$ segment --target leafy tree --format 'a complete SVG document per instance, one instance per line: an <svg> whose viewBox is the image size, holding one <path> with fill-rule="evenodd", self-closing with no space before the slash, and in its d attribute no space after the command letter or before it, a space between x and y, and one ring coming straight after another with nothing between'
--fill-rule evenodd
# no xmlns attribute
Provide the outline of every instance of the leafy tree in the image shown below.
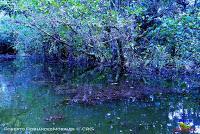
<svg viewBox="0 0 200 134"><path fill-rule="evenodd" d="M108 63L113 67L120 66L122 73L128 67L140 66L149 67L154 67L160 69L164 67L192 68L194 65L199 66L199 1L173 0L142 0L133 1L111 0L107 1L103 0L30 0L1 0L0 4L1 16L1 26L7 34L9 32L15 33L15 46L21 54L37 54L42 55L48 59L55 59L70 63L79 61L85 58L85 64L89 62L96 63Z"/></svg>

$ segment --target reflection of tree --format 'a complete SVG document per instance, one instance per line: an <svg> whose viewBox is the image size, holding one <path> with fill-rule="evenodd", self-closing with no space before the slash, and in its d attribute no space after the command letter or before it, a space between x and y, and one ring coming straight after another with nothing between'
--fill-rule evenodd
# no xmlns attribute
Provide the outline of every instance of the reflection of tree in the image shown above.
<svg viewBox="0 0 200 134"><path fill-rule="evenodd" d="M173 110L168 114L168 118L177 125L178 125L178 122L182 122L186 124L188 124L194 128L198 127L198 115L199 113L197 109L198 109L198 106L196 102L192 100L190 99L192 98L188 99L188 96L184 97L180 96L182 97L177 100L179 102L176 102L172 103L171 107Z"/></svg>

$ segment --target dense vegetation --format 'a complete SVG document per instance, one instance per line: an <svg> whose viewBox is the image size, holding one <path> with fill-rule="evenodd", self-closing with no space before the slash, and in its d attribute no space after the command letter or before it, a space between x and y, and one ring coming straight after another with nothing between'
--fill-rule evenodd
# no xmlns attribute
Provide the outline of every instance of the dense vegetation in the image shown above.
<svg viewBox="0 0 200 134"><path fill-rule="evenodd" d="M16 48L19 55L40 55L48 60L54 60L62 62L66 62L72 65L88 63L92 65L99 64L108 65L113 67L118 66L123 71L128 68L142 67L147 68L154 68L159 71L163 68L171 68L189 71L198 70L200 63L200 47L199 43L200 33L200 8L200 4L199 0L125 0L39 0L0 0L0 17L1 41L9 41Z"/></svg>
<svg viewBox="0 0 200 134"><path fill-rule="evenodd" d="M174 133L200 133L200 29L200 0L0 0L0 134L9 133L35 133L34 130L39 133L36 129L45 128L53 129L60 128L66 128L65 133L82 133L113 134L120 133L124 134L135 133L139 134ZM41 133L57 133L56 131L41 131ZM16 127L20 131L13 131Z"/></svg>

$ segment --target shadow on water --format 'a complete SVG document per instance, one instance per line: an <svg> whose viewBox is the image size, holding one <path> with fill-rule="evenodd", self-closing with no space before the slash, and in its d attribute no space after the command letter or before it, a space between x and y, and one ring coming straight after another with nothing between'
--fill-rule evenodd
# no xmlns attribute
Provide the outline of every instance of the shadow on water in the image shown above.
<svg viewBox="0 0 200 134"><path fill-rule="evenodd" d="M143 74L139 71L132 74L125 74L119 81L118 76L118 72L109 68L99 67L92 69L77 68L69 69L64 64L54 63L44 63L35 59L26 58L24 59L17 59L13 61L5 61L0 63L0 132L3 133L9 132L4 129L8 127L26 128L30 127L35 128L48 128L52 127L75 128L78 130L69 130L67 131L84 132L77 128L90 127L94 128L95 133L101 134L104 133L120 133L151 134L172 133L178 126L178 122L184 122L189 124L196 129L196 133L200 132L200 128L199 105L200 101L199 88L199 80L196 76L192 77L187 76L177 77L160 77L149 74Z"/></svg>

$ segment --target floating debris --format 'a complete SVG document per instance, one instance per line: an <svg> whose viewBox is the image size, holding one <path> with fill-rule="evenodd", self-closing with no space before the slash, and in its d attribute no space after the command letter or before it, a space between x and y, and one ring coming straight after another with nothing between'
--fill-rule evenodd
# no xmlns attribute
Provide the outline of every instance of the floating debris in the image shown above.
<svg viewBox="0 0 200 134"><path fill-rule="evenodd" d="M106 116L111 116L111 113L107 113Z"/></svg>
<svg viewBox="0 0 200 134"><path fill-rule="evenodd" d="M60 121L64 119L64 116L60 115L53 115L51 116L50 116L44 119L45 121L50 122Z"/></svg>
<svg viewBox="0 0 200 134"><path fill-rule="evenodd" d="M117 117L118 120L120 120L120 117Z"/></svg>
<svg viewBox="0 0 200 134"><path fill-rule="evenodd" d="M111 85L118 85L120 83L111 83Z"/></svg>

